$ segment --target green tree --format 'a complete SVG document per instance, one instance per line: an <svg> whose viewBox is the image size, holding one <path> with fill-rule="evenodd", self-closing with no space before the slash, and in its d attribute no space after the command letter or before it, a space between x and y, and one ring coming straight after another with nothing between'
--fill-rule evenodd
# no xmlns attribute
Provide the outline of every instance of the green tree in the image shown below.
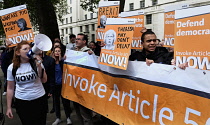
<svg viewBox="0 0 210 125"><path fill-rule="evenodd" d="M89 11L94 12L94 9L96 9L98 4L100 0L89 0L91 1L87 0L81 0L81 4L80 5L84 10L88 10Z"/></svg>

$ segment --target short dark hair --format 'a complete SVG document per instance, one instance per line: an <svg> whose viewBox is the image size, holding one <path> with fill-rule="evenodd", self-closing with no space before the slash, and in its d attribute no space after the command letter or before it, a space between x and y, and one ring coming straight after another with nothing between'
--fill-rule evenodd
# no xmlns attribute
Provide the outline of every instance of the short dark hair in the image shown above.
<svg viewBox="0 0 210 125"><path fill-rule="evenodd" d="M92 43L96 46L96 43L92 41L90 42L89 43L89 44Z"/></svg>
<svg viewBox="0 0 210 125"><path fill-rule="evenodd" d="M155 33L153 31L149 30L147 30L147 31L143 33L141 37L141 41L144 42L145 35L150 34L154 34L155 36Z"/></svg>
<svg viewBox="0 0 210 125"><path fill-rule="evenodd" d="M76 35L74 34L70 34L69 36L70 40L72 38L76 38Z"/></svg>
<svg viewBox="0 0 210 125"><path fill-rule="evenodd" d="M60 38L56 37L56 39L55 37L53 41L56 42L60 42L61 44L61 42Z"/></svg>
<svg viewBox="0 0 210 125"><path fill-rule="evenodd" d="M80 33L76 35L82 35L83 36L83 40L87 41L86 42L86 46L88 43L88 36L82 33Z"/></svg>

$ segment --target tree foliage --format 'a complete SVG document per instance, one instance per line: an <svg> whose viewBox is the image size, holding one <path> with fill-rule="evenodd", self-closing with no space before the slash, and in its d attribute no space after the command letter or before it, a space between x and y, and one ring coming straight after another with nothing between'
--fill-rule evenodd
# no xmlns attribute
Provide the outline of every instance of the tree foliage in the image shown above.
<svg viewBox="0 0 210 125"><path fill-rule="evenodd" d="M80 6L85 10L89 11L94 12L94 8L95 10L98 6L98 4L100 0L81 0L81 2Z"/></svg>
<svg viewBox="0 0 210 125"><path fill-rule="evenodd" d="M63 18L61 18L65 15L69 14L68 10L69 8L67 2L67 0L59 0L59 2L55 2L54 4L55 8L55 11L60 22L63 22Z"/></svg>
<svg viewBox="0 0 210 125"><path fill-rule="evenodd" d="M28 8L30 18L33 26L36 28L38 27L38 15L36 15L36 5L35 7L36 0L4 0L3 7L4 9L20 5L24 5L23 4L27 5L27 10ZM67 0L51 0L49 1L53 4L55 12L58 14L58 19L61 21L62 16L67 14L67 11L66 11L68 8L67 4Z"/></svg>

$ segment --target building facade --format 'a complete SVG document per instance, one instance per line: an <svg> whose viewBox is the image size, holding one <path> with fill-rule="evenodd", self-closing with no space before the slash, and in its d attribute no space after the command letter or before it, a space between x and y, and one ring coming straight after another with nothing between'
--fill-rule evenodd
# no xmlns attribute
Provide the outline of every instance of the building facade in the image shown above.
<svg viewBox="0 0 210 125"><path fill-rule="evenodd" d="M210 0L125 0L125 4L124 11L143 10L144 10L145 14L145 27L148 29L152 29L157 35L158 39L163 39L164 35L164 11L167 6L174 6L180 4L187 4L189 8L190 7L194 7L208 5L210 4ZM82 9L80 5L82 3L78 0L67 0L68 8L68 14L64 16L63 17L63 22L59 24L59 28L61 36L63 40L64 45L65 44L69 42L69 37L68 39L69 34L73 34L84 33L88 35L89 37L89 41L92 41L96 42L96 38L97 20L98 22L97 15L97 10L96 8L95 13L86 11Z"/></svg>

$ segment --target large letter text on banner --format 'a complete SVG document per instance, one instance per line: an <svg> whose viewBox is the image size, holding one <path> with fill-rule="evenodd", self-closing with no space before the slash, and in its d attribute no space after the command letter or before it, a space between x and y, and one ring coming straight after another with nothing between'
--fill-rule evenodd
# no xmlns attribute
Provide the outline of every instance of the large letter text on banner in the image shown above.
<svg viewBox="0 0 210 125"><path fill-rule="evenodd" d="M210 125L210 114L209 110L210 102L210 72L191 68L187 68L186 70L182 70L169 65L157 64L152 64L151 66L147 66L144 62L139 62L133 61L129 63L127 70L123 70L103 65L99 65L97 62L97 58L93 55L88 55L88 53L73 51L68 51L67 55L67 59L64 65L63 85L62 92L63 97L76 102L120 124L129 125L185 125L189 124Z"/></svg>

